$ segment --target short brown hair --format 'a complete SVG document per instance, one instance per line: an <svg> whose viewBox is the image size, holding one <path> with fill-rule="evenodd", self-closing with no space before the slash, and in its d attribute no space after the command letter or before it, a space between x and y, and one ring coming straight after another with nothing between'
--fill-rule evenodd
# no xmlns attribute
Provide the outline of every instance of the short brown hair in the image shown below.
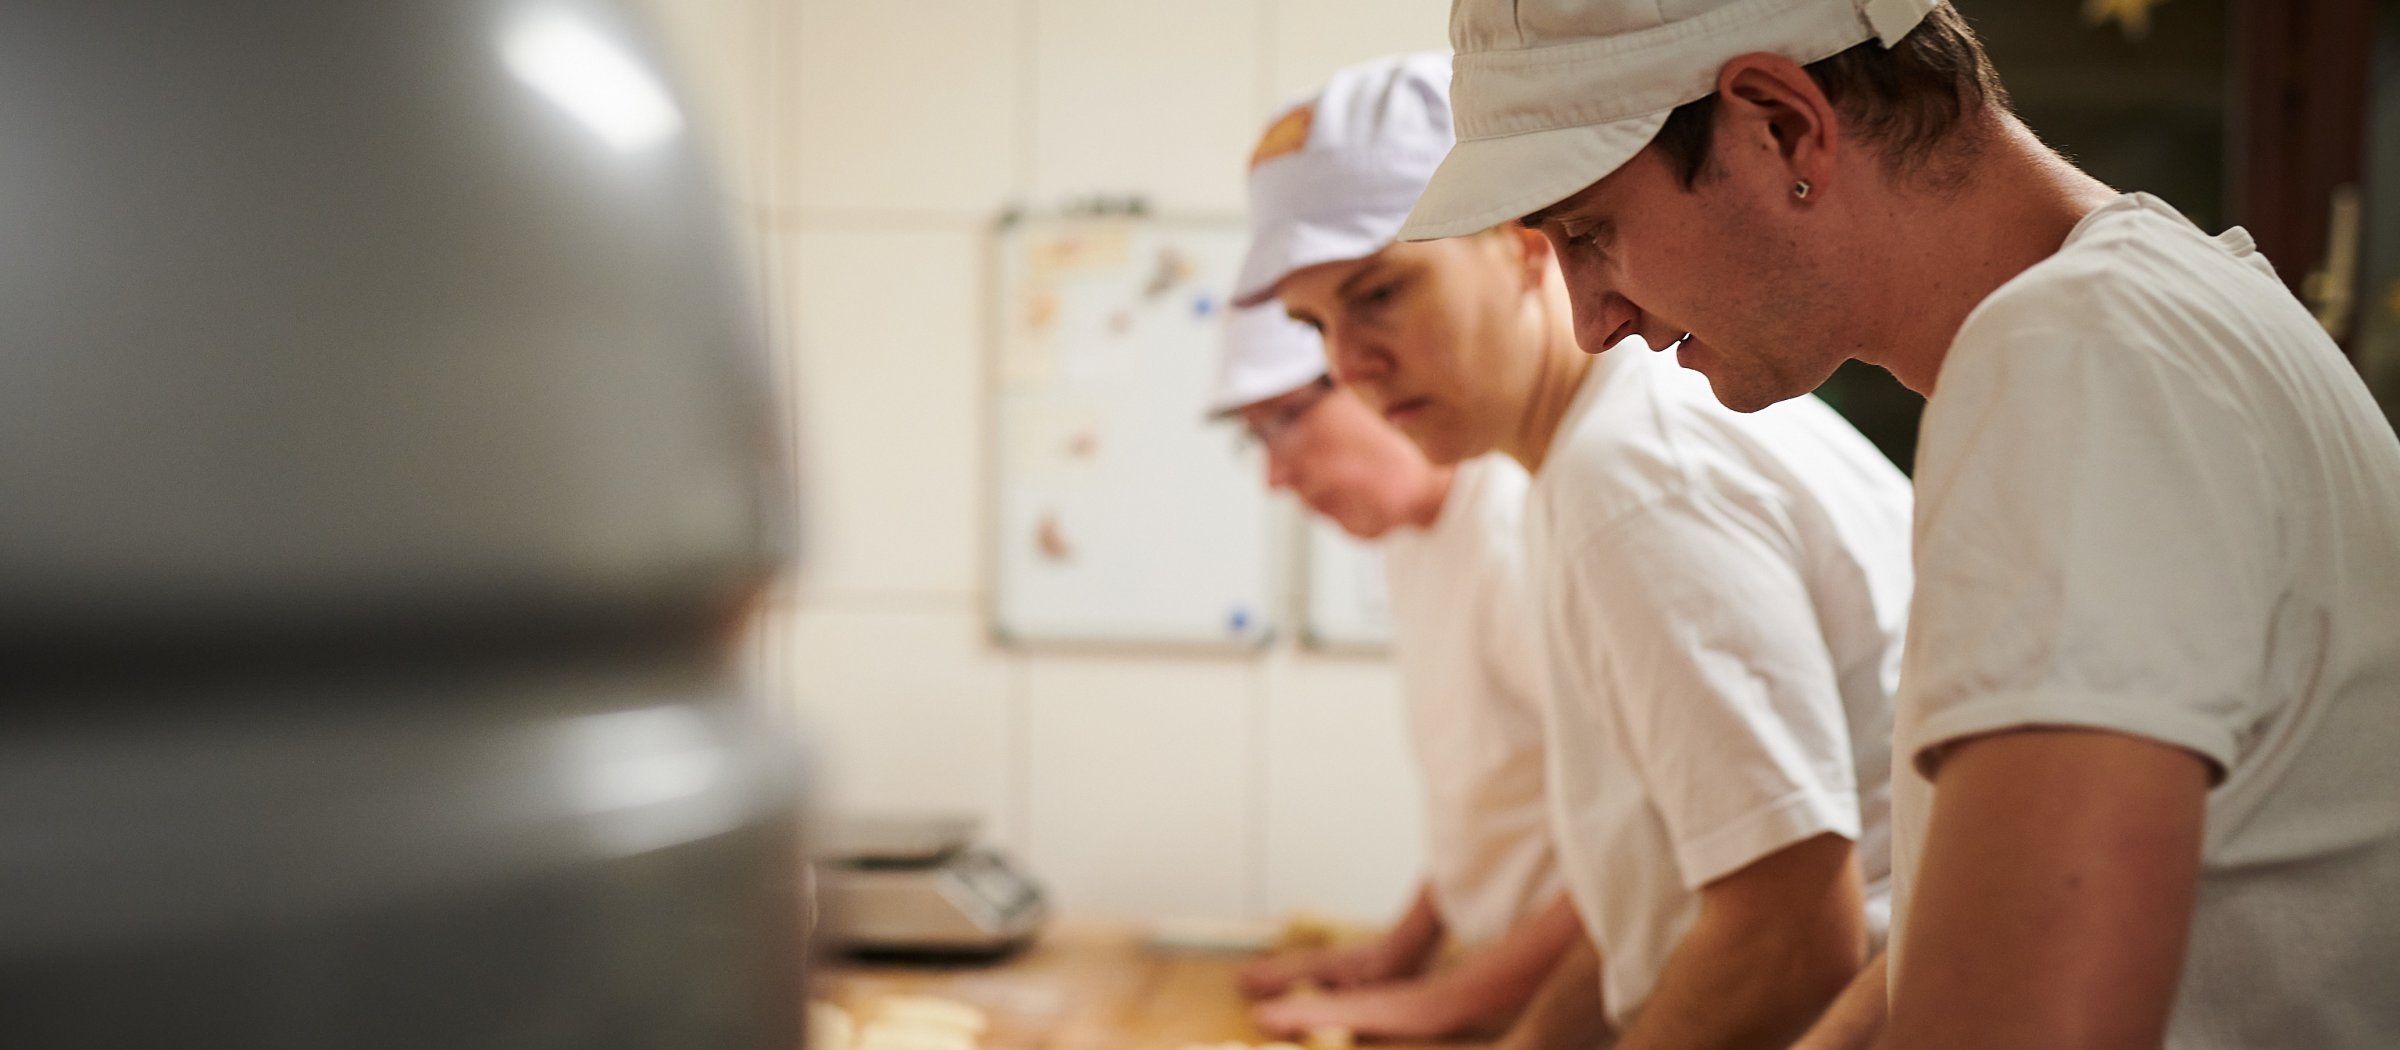
<svg viewBox="0 0 2400 1050"><path fill-rule="evenodd" d="M1953 5L1935 7L1904 39L1888 49L1871 40L1804 67L1859 138L1880 147L1890 165L1903 170L1922 170L1922 163L1969 120L1993 109L2008 112L2009 98L1978 38ZM1687 190L1708 174L1717 97L1714 93L1674 109L1654 140Z"/></svg>

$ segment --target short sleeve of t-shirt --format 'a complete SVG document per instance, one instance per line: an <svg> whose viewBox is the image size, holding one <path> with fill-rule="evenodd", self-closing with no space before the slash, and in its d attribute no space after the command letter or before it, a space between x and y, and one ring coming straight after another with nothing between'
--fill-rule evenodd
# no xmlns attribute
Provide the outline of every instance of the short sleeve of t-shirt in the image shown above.
<svg viewBox="0 0 2400 1050"><path fill-rule="evenodd" d="M1917 588L1904 681L1903 753L1930 777L1945 746L1974 735L2027 726L2087 727L2121 732L2189 749L2224 771L2234 763L2239 738L2262 700L2259 655L2268 645L2279 559L2275 500L2250 421L2199 367L2075 318L2127 315L2122 305L2092 306L2087 293L2051 291L1970 319L1945 364L1919 443Z"/></svg>
<svg viewBox="0 0 2400 1050"><path fill-rule="evenodd" d="M1593 535L1576 553L1568 599L1572 617L1596 644L1581 649L1582 673L1605 680L1625 745L1673 846L1676 864L1687 888L1697 889L1787 845L1830 831L1855 841L1861 833L1858 794L1843 699L1802 571L1797 543L1765 513L1705 492L1684 492L1657 503Z"/></svg>

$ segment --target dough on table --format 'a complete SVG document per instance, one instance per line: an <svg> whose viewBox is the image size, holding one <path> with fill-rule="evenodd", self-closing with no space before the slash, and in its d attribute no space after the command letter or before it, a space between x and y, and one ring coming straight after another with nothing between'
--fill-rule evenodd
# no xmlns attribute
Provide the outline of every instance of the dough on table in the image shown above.
<svg viewBox="0 0 2400 1050"><path fill-rule="evenodd" d="M988 1029L988 1017L981 1009L961 1001L925 995L894 995L878 1000L871 1015L871 1021L893 1023L908 1027L932 1027L945 1028L979 1037Z"/></svg>
<svg viewBox="0 0 2400 1050"><path fill-rule="evenodd" d="M1329 948L1342 939L1343 924L1325 915L1303 911L1294 913L1287 919L1277 946L1277 951L1286 952Z"/></svg>
<svg viewBox="0 0 2400 1050"><path fill-rule="evenodd" d="M813 1050L849 1050L854 1041L855 1025L850 1013L838 1005L821 1000L811 1000L807 1005L807 1045Z"/></svg>
<svg viewBox="0 0 2400 1050"><path fill-rule="evenodd" d="M833 1003L811 1002L809 1010L809 1050L977 1050L979 1036L989 1027L987 1014L971 1004L939 997L919 995L892 995L874 999L857 1018Z"/></svg>
<svg viewBox="0 0 2400 1050"><path fill-rule="evenodd" d="M1217 1043L1189 1043L1180 1050L1310 1050L1298 1044L1287 1042L1276 1042L1260 1044L1248 1044L1236 1041Z"/></svg>
<svg viewBox="0 0 2400 1050"><path fill-rule="evenodd" d="M911 1026L900 1023L878 1021L868 1024L861 1032L850 1050L976 1050L976 1039L972 1034L941 1026Z"/></svg>

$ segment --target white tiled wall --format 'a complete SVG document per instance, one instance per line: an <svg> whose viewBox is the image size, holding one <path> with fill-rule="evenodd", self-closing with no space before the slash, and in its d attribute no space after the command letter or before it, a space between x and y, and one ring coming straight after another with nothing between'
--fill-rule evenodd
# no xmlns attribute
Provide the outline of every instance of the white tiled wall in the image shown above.
<svg viewBox="0 0 2400 1050"><path fill-rule="evenodd" d="M698 123L721 142L729 208L761 259L770 323L783 349L805 495L805 570L764 622L763 667L796 706L824 759L823 795L845 808L966 810L986 816L994 839L1024 857L1069 912L1127 915L1271 915L1298 908L1380 919L1402 904L1422 854L1417 781L1406 760L1393 677L1385 662L1280 648L1249 658L1032 655L992 647L983 628L984 458L980 447L986 235L1003 207L1137 195L1166 210L1228 213L1240 208L1242 163L1269 111L1341 64L1399 50L1441 47L1448 0L942 0L904 5L835 0L648 0L687 72Z"/></svg>

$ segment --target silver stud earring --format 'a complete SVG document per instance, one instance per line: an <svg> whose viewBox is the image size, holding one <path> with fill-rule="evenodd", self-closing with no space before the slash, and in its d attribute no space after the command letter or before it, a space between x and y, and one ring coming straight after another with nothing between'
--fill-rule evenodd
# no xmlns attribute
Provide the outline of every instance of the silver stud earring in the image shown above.
<svg viewBox="0 0 2400 1050"><path fill-rule="evenodd" d="M1808 180L1799 180L1794 184L1793 191L1796 198L1804 200L1809 197L1812 187Z"/></svg>

